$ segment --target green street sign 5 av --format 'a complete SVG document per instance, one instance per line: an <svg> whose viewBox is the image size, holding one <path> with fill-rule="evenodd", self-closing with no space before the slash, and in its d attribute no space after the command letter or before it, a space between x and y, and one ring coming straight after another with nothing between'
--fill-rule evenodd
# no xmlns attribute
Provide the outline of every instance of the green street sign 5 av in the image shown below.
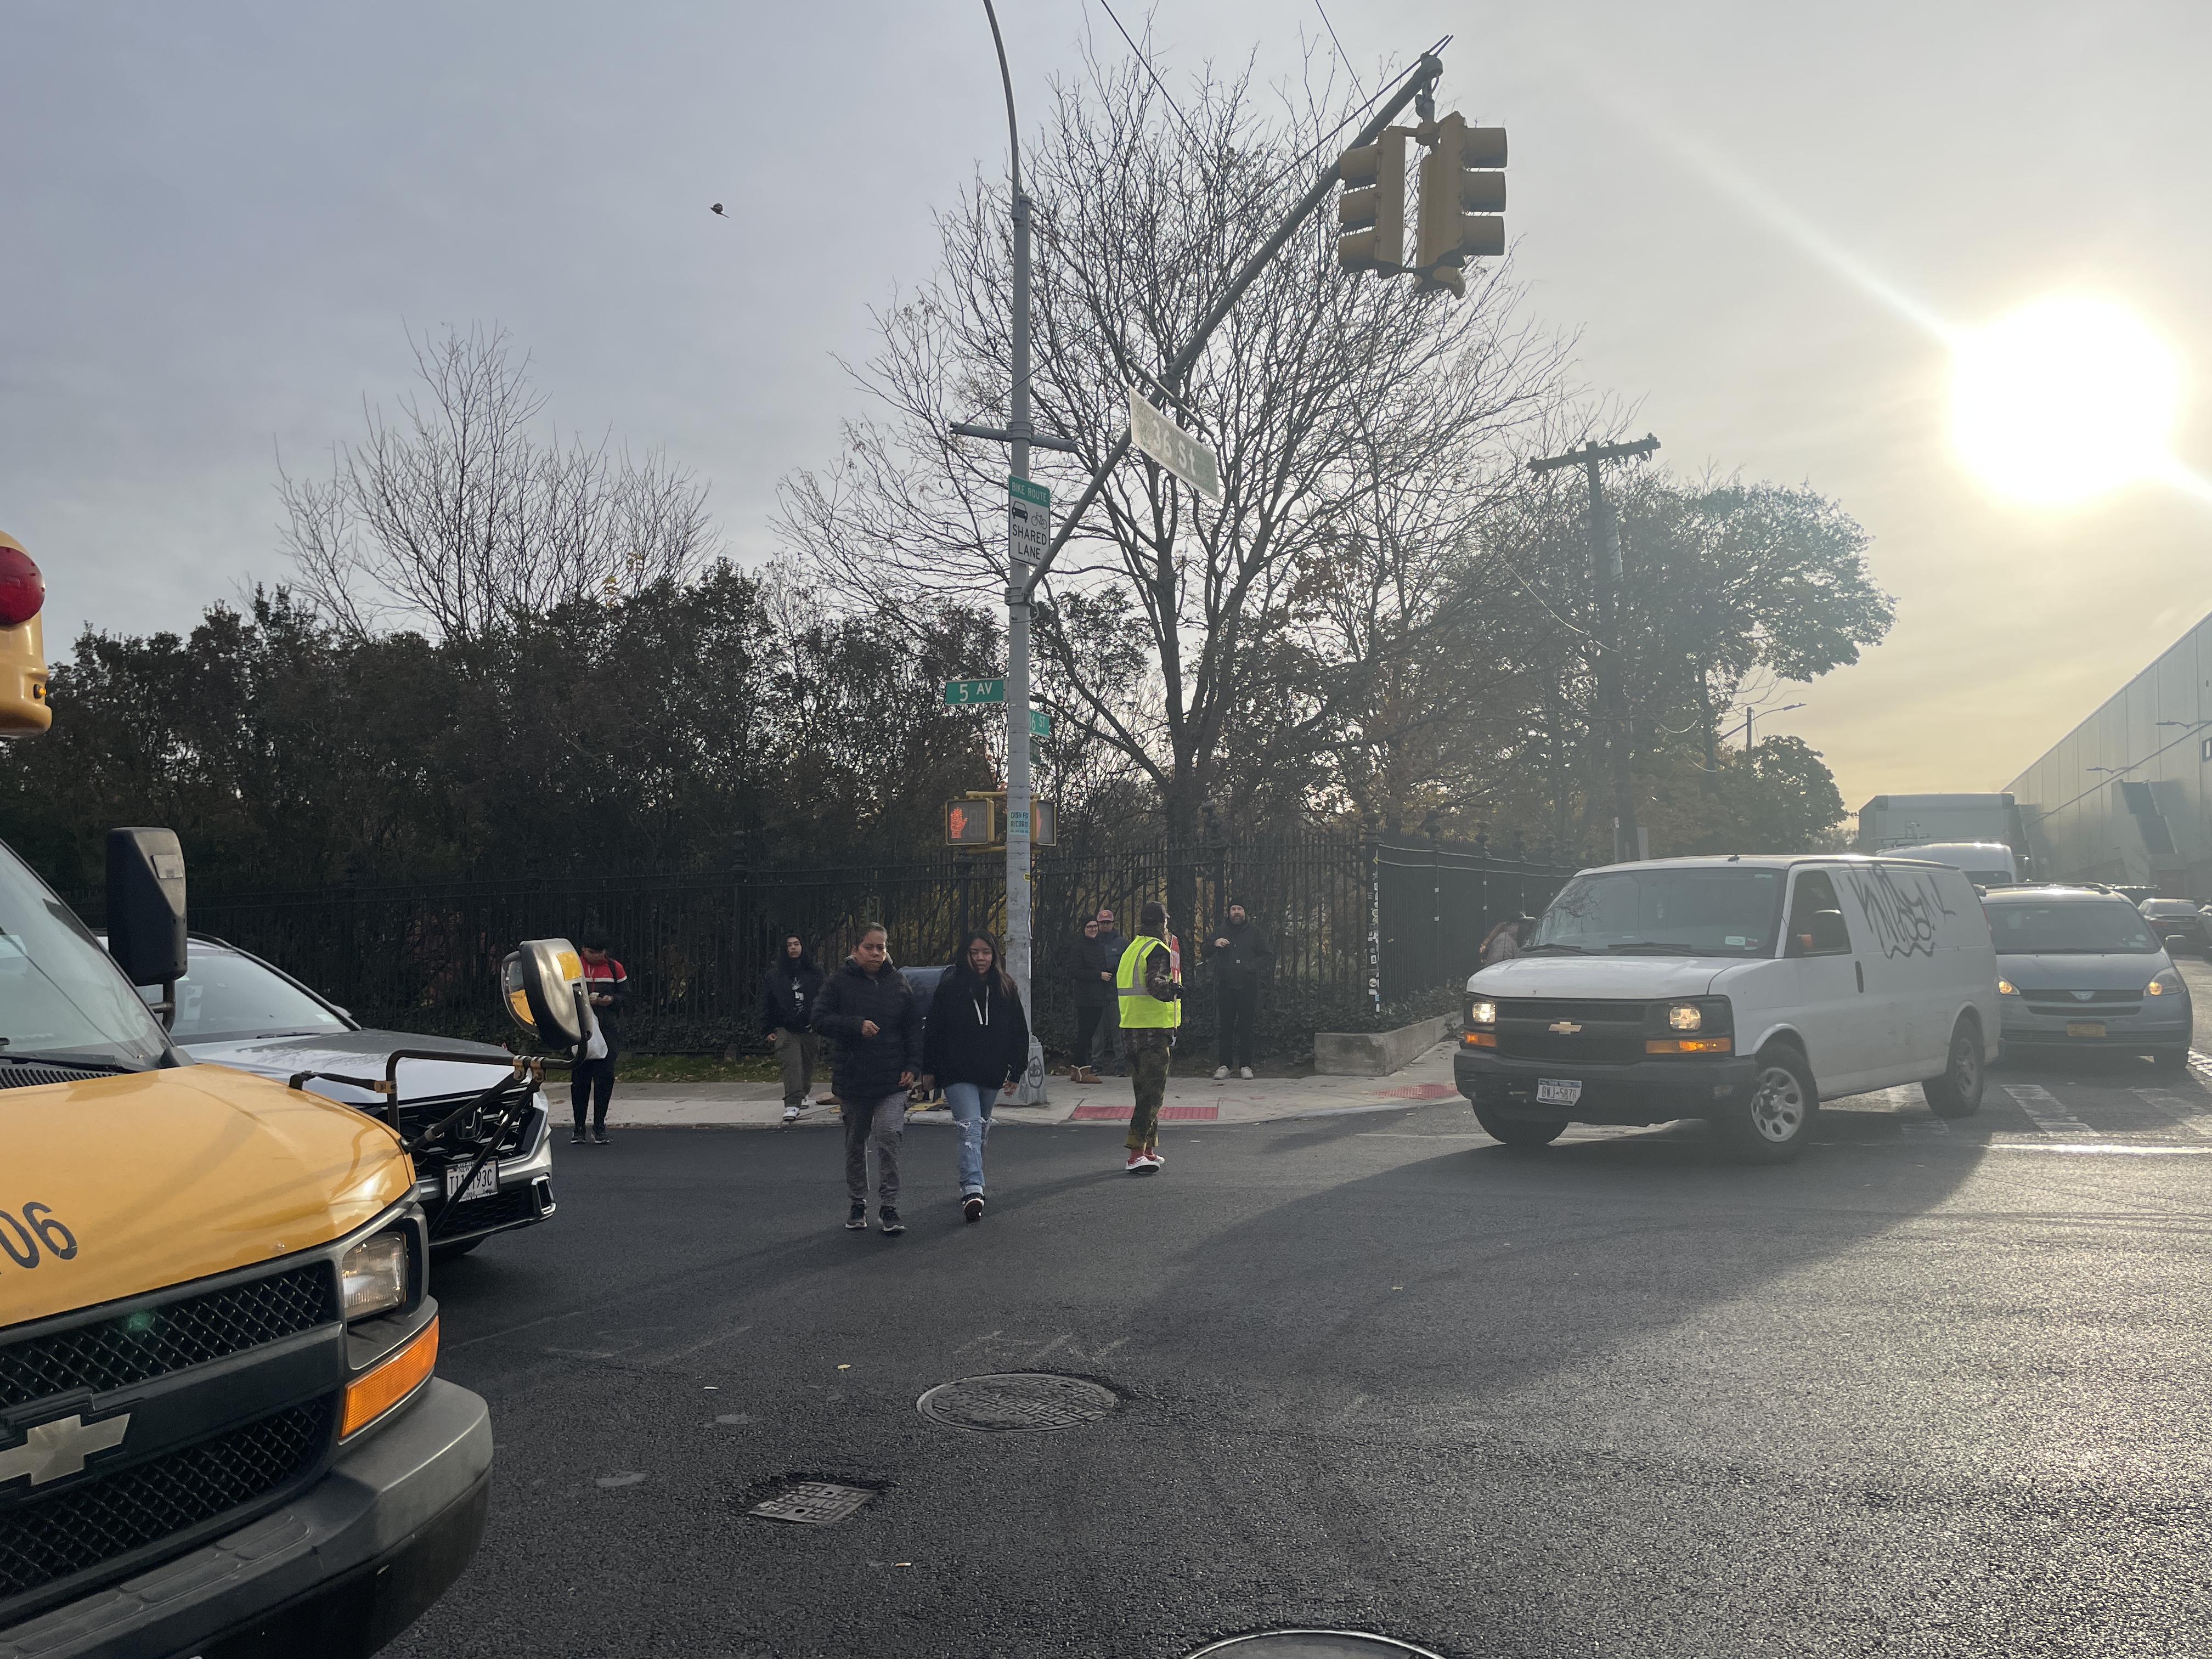
<svg viewBox="0 0 2212 1659"><path fill-rule="evenodd" d="M945 702L949 705L992 704L1005 702L1005 683L1003 678L991 679L956 680L945 683L943 694Z"/></svg>

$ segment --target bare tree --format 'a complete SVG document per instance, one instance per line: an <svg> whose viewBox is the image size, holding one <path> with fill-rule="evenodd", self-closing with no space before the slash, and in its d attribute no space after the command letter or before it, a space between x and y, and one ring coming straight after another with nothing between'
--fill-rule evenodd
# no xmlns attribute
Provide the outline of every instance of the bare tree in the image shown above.
<svg viewBox="0 0 2212 1659"><path fill-rule="evenodd" d="M527 359L514 360L506 332L496 328L451 331L435 344L409 338L426 395L402 398L397 419L364 402L367 436L358 444L337 445L327 481L279 475L287 517L282 538L300 570L299 589L356 637L392 621L426 623L437 639L477 641L514 622L581 599L612 601L663 579L688 580L714 556L718 538L705 509L706 486L655 453L637 462L623 448L533 435L545 398L529 384Z"/></svg>
<svg viewBox="0 0 2212 1659"><path fill-rule="evenodd" d="M1323 211L1247 291L1176 393L1221 459L1222 499L1203 501L1141 456L1118 468L1061 556L1037 617L1036 645L1048 686L1071 716L1152 781L1170 825L1187 830L1223 786L1249 800L1287 779L1305 789L1373 686L1384 637L1420 634L1414 615L1449 550L1463 544L1516 434L1560 402L1564 345L1518 319L1518 291L1495 270L1462 304L1346 276L1334 265L1333 211ZM1061 90L1028 167L1042 244L1034 275L1035 418L1078 448L1039 465L1061 501L1071 499L1122 430L1127 387L1158 374L1327 155L1330 119L1314 105L1272 124L1259 116L1249 77L1204 81L1171 112L1144 67L1090 64L1081 84ZM981 185L941 222L943 266L912 298L878 317L882 351L854 376L881 413L848 423L839 463L785 480L781 528L833 586L868 593L935 588L988 599L1005 580L1003 455L945 435L950 422L1004 416L1009 366L1010 260L1003 196ZM1397 583L1398 623L1376 623L1376 583Z"/></svg>

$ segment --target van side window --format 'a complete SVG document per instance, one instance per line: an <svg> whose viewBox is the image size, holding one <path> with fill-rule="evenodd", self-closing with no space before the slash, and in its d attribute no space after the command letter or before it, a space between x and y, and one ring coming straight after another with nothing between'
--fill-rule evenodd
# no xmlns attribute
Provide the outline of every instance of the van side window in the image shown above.
<svg viewBox="0 0 2212 1659"><path fill-rule="evenodd" d="M1829 874L1820 870L1802 870L1797 873L1792 902L1786 950L1788 957L1850 955L1853 949L1843 913Z"/></svg>

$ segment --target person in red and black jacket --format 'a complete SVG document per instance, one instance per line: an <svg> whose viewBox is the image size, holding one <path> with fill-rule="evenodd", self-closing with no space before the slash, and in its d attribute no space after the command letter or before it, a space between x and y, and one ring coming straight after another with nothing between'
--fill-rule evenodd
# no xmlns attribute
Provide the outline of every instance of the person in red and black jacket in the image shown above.
<svg viewBox="0 0 2212 1659"><path fill-rule="evenodd" d="M580 944L586 989L598 1029L572 1072L571 1096L574 1121L572 1144L586 1144L586 1106L591 1107L592 1140L599 1146L609 1144L605 1123L614 1084L617 1036L617 1014L628 994L628 979L622 964L608 954L608 937L602 929L585 932Z"/></svg>

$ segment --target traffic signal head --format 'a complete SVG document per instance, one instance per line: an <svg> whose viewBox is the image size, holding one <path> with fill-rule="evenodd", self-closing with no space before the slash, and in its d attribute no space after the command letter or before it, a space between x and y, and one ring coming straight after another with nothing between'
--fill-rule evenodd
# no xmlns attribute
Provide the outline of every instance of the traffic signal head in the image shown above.
<svg viewBox="0 0 2212 1659"><path fill-rule="evenodd" d="M40 617L45 596L42 575L22 546L12 538L0 532L0 737L24 736L46 731L52 721Z"/></svg>
<svg viewBox="0 0 2212 1659"><path fill-rule="evenodd" d="M1407 131L1389 127L1372 145L1346 151L1338 162L1338 176L1351 186L1340 199L1340 227L1345 233L1337 242L1338 261L1344 269L1354 271L1372 270L1389 276L1403 269Z"/></svg>
<svg viewBox="0 0 2212 1659"><path fill-rule="evenodd" d="M969 799L948 803L945 811L945 839L948 845L988 846L993 842L993 803L988 800Z"/></svg>
<svg viewBox="0 0 2212 1659"><path fill-rule="evenodd" d="M1503 128L1473 128L1455 112L1419 129L1419 137L1432 147L1421 163L1415 269L1422 287L1445 287L1457 297L1465 295L1461 267L1466 258L1501 255L1505 248L1502 213L1505 204L1506 133Z"/></svg>

